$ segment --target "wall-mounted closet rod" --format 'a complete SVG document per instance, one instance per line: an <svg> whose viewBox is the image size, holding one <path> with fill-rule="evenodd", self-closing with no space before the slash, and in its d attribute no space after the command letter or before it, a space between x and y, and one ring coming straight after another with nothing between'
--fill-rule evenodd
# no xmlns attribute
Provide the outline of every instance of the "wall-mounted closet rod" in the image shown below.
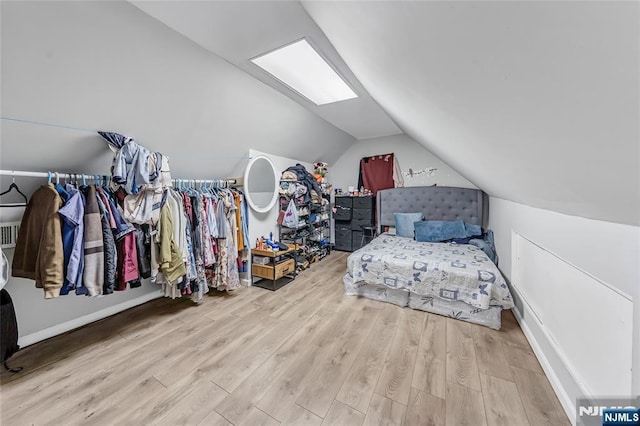
<svg viewBox="0 0 640 426"><path fill-rule="evenodd" d="M20 177L40 177L47 178L51 175L51 178L64 178L69 179L80 178L84 175L81 173L63 173L51 171L52 172L36 172L30 171L8 170L0 170L0 175ZM85 179L94 179L95 175L89 174L84 174Z"/></svg>
<svg viewBox="0 0 640 426"><path fill-rule="evenodd" d="M237 183L237 180L232 178L233 179L188 179L172 178L174 184L181 183L179 182L199 184L202 183L222 183L233 184Z"/></svg>
<svg viewBox="0 0 640 426"><path fill-rule="evenodd" d="M104 175L99 175L76 173L63 173L51 171L52 172L38 172L14 170L0 170L0 175L19 177L27 177L46 178L50 177L52 178L75 179L84 177L86 179L95 179L96 175L101 177ZM180 181L187 183L191 182L194 183L223 183L234 184L238 181L235 179L171 179L175 182Z"/></svg>

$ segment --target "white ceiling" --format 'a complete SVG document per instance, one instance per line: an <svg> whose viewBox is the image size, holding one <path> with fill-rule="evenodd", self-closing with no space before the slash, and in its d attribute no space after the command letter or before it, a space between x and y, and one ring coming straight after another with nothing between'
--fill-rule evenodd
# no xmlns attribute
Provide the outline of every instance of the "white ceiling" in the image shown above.
<svg viewBox="0 0 640 426"><path fill-rule="evenodd" d="M403 133L370 96L337 53L324 35L298 1L130 1L137 7L179 33L187 37L206 49L218 55L283 94L295 100L319 116L358 139L363 139ZM333 65L359 96L355 99L318 106L286 87L248 60L254 57L297 40L307 38Z"/></svg>
<svg viewBox="0 0 640 426"><path fill-rule="evenodd" d="M423 1L303 1L223 2L159 2L135 1L136 6L211 51L302 104L320 116L359 139L404 132L492 196L577 216L640 225L639 126L639 2ZM305 36L311 39L362 97L357 100L317 107L278 84L249 62L249 58Z"/></svg>
<svg viewBox="0 0 640 426"><path fill-rule="evenodd" d="M636 225L640 224L639 86L639 39L639 2L533 2L529 1L413 2L342 2L304 1L303 5L366 89L405 132L490 195L567 214Z"/></svg>

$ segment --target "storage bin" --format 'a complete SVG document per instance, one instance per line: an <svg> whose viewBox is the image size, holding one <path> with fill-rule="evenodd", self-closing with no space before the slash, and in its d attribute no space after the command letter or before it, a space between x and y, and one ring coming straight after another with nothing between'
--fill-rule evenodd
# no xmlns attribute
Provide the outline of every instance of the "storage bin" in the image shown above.
<svg viewBox="0 0 640 426"><path fill-rule="evenodd" d="M270 260L268 257L260 256L253 256L252 261L256 264L264 265L268 264Z"/></svg>
<svg viewBox="0 0 640 426"><path fill-rule="evenodd" d="M368 208L366 209L353 209L352 214L352 219L357 220L363 219L366 220L371 221L373 217L373 210Z"/></svg>
<svg viewBox="0 0 640 426"><path fill-rule="evenodd" d="M352 214L352 209L348 207L336 205L336 211L334 215L334 219L338 221L347 221L351 220Z"/></svg>
<svg viewBox="0 0 640 426"><path fill-rule="evenodd" d="M352 207L355 209L373 209L374 207L374 197L372 196L366 196L364 197L353 197L352 202Z"/></svg>
<svg viewBox="0 0 640 426"><path fill-rule="evenodd" d="M336 197L335 199L335 203L336 207L342 207L351 208L352 206L352 197Z"/></svg>

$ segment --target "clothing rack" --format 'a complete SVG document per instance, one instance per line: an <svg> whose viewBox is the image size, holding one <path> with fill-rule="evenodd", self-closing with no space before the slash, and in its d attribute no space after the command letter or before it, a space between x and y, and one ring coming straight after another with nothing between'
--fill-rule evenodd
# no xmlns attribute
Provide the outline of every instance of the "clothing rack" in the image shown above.
<svg viewBox="0 0 640 426"><path fill-rule="evenodd" d="M18 170L0 170L0 175L10 176L17 177L15 176L26 177L47 178L59 180L60 178L67 179L82 179L97 180L104 179L106 175L94 175L78 173L63 173L50 171L46 172L20 171ZM239 184L240 178L218 179L175 179L174 177L173 182L176 183L183 182L197 184L219 184L234 185Z"/></svg>

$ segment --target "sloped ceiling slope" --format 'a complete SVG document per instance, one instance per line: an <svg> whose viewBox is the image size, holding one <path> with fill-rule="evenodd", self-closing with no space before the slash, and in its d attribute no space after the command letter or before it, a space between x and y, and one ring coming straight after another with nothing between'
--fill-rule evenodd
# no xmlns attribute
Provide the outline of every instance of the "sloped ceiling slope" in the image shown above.
<svg viewBox="0 0 640 426"><path fill-rule="evenodd" d="M639 88L639 6L637 2L303 2L303 6L323 31L363 85L403 131L437 155L490 195L546 209L584 217L636 225L640 223L640 208L638 104Z"/></svg>
<svg viewBox="0 0 640 426"><path fill-rule="evenodd" d="M235 176L245 168L250 148L303 161L335 161L355 139L285 96L275 91L126 2L95 1L85 2L46 2L1 2L2 97L0 106L3 116L68 126L115 131L129 135L148 148L170 156L173 176L184 178L206 178ZM108 172L112 155L102 138L92 131L87 132L2 120L0 167L19 170L55 170L96 174Z"/></svg>
<svg viewBox="0 0 640 426"><path fill-rule="evenodd" d="M257 79L295 101L328 122L358 139L363 139L402 133L399 129L363 88L322 32L298 1L166 1L144 1L130 1L146 13L208 50L223 58ZM298 40L304 37L318 49L331 63L357 94L358 98L318 106L284 85L253 64L250 59Z"/></svg>

